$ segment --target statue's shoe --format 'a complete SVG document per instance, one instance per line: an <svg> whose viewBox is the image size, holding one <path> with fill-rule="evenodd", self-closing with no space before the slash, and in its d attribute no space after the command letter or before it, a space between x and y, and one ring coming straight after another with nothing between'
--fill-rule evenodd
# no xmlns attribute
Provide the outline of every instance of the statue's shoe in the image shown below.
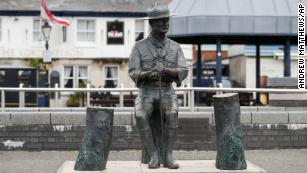
<svg viewBox="0 0 307 173"><path fill-rule="evenodd" d="M158 155L153 155L153 156L149 162L148 164L148 168L151 169L155 169L160 167L160 163Z"/></svg>
<svg viewBox="0 0 307 173"><path fill-rule="evenodd" d="M170 169L178 169L179 167L178 163L177 163L174 161L166 161L164 165L162 166L165 167L166 167Z"/></svg>
<svg viewBox="0 0 307 173"><path fill-rule="evenodd" d="M154 161L151 160L148 164L148 168L151 169L155 169L160 167L160 164L158 160L158 162Z"/></svg>

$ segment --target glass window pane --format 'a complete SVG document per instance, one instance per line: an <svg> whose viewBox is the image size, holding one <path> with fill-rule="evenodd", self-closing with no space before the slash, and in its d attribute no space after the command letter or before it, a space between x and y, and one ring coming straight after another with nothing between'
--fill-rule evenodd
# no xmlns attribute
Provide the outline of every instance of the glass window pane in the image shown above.
<svg viewBox="0 0 307 173"><path fill-rule="evenodd" d="M107 67L105 67L105 86L103 87L108 88L114 88L118 86L118 67L116 66L113 67L111 66Z"/></svg>
<svg viewBox="0 0 307 173"><path fill-rule="evenodd" d="M37 31L40 30L40 20L34 20L33 23L33 30Z"/></svg>
<svg viewBox="0 0 307 173"><path fill-rule="evenodd" d="M64 87L67 88L73 88L73 79L65 79L64 82Z"/></svg>
<svg viewBox="0 0 307 173"><path fill-rule="evenodd" d="M93 20L78 20L78 25L77 27L79 31L94 31L95 29L95 21Z"/></svg>
<svg viewBox="0 0 307 173"><path fill-rule="evenodd" d="M106 74L105 72L106 78L117 78L118 74L118 70L117 67L106 67Z"/></svg>
<svg viewBox="0 0 307 173"><path fill-rule="evenodd" d="M64 69L64 76L65 78L72 77L73 77L73 67L71 66L65 66Z"/></svg>
<svg viewBox="0 0 307 173"><path fill-rule="evenodd" d="M33 41L41 41L42 39L42 33L40 27L41 29L40 24L40 20L36 19L34 20L33 21Z"/></svg>
<svg viewBox="0 0 307 173"><path fill-rule="evenodd" d="M117 82L118 84L117 80L105 80L105 84L104 88L116 88L117 86Z"/></svg>
<svg viewBox="0 0 307 173"><path fill-rule="evenodd" d="M84 32L79 32L78 35L78 41L85 42L91 42L95 41L95 33L90 32L92 33Z"/></svg>
<svg viewBox="0 0 307 173"><path fill-rule="evenodd" d="M80 66L79 68L79 72L78 76L82 78L87 78L88 77L88 73L87 66Z"/></svg>
<svg viewBox="0 0 307 173"><path fill-rule="evenodd" d="M78 41L91 42L95 41L95 33L91 32L90 33L88 32L78 32Z"/></svg>
<svg viewBox="0 0 307 173"><path fill-rule="evenodd" d="M92 31L96 30L95 29L95 24L94 20L87 20L86 22L86 26L87 30Z"/></svg>
<svg viewBox="0 0 307 173"><path fill-rule="evenodd" d="M80 33L79 31L78 36L78 41L86 41L86 36L87 34L83 32Z"/></svg>
<svg viewBox="0 0 307 173"><path fill-rule="evenodd" d="M79 31L81 30L85 31L83 30L86 30L86 21L84 20L78 20L77 28Z"/></svg>
<svg viewBox="0 0 307 173"><path fill-rule="evenodd" d="M86 88L88 81L87 79L79 79L78 82L78 87L81 88Z"/></svg>
<svg viewBox="0 0 307 173"><path fill-rule="evenodd" d="M91 41L91 42L95 41L95 33L91 32L92 33L87 33L87 41Z"/></svg>
<svg viewBox="0 0 307 173"><path fill-rule="evenodd" d="M95 20L78 20L77 29L78 27L77 40L81 42L94 42L95 40Z"/></svg>
<svg viewBox="0 0 307 173"><path fill-rule="evenodd" d="M94 31L95 29L95 21L93 20L78 20L78 30L81 31Z"/></svg>

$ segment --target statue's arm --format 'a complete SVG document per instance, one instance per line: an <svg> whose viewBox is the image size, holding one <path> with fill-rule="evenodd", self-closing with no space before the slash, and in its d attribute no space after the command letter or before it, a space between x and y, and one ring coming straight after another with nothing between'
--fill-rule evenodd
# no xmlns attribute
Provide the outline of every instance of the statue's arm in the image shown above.
<svg viewBox="0 0 307 173"><path fill-rule="evenodd" d="M140 82L145 80L149 80L150 79L150 75L152 74L154 70L148 71L142 71L141 64L141 55L137 47L135 46L132 51L131 56L130 54L129 67L129 74L133 81L135 82L136 86L139 86Z"/></svg>
<svg viewBox="0 0 307 173"><path fill-rule="evenodd" d="M129 60L129 75L131 79L135 82L135 83L137 87L140 79L141 69L141 64L140 53L137 47L135 46L134 46L130 55Z"/></svg>
<svg viewBox="0 0 307 173"><path fill-rule="evenodd" d="M186 78L188 74L188 70L185 58L183 53L180 47L177 54L177 62L178 66L175 68L165 68L165 70L164 70L166 74L167 75L175 79L175 82L178 84L176 85L180 85L182 81Z"/></svg>

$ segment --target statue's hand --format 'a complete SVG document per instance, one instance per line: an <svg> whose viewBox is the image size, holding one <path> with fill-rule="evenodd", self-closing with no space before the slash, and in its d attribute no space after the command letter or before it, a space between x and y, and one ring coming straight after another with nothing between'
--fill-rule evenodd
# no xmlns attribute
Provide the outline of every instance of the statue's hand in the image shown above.
<svg viewBox="0 0 307 173"><path fill-rule="evenodd" d="M158 80L160 75L160 72L156 70L153 70L149 75L149 79L154 80Z"/></svg>
<svg viewBox="0 0 307 173"><path fill-rule="evenodd" d="M158 62L157 63L154 68L155 71L158 71L162 76L165 72L165 68L162 63Z"/></svg>

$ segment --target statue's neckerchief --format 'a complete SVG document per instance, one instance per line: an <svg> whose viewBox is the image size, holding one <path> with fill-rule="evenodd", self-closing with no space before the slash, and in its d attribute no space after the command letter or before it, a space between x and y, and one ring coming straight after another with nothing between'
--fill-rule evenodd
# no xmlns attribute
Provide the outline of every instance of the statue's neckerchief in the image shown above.
<svg viewBox="0 0 307 173"><path fill-rule="evenodd" d="M148 38L152 44L157 48L155 49L151 46L148 45L149 48L154 58L159 58L157 59L162 60L164 57L166 53L167 47L167 45L169 41L169 40L166 36L162 41L158 41L150 34L148 37Z"/></svg>

